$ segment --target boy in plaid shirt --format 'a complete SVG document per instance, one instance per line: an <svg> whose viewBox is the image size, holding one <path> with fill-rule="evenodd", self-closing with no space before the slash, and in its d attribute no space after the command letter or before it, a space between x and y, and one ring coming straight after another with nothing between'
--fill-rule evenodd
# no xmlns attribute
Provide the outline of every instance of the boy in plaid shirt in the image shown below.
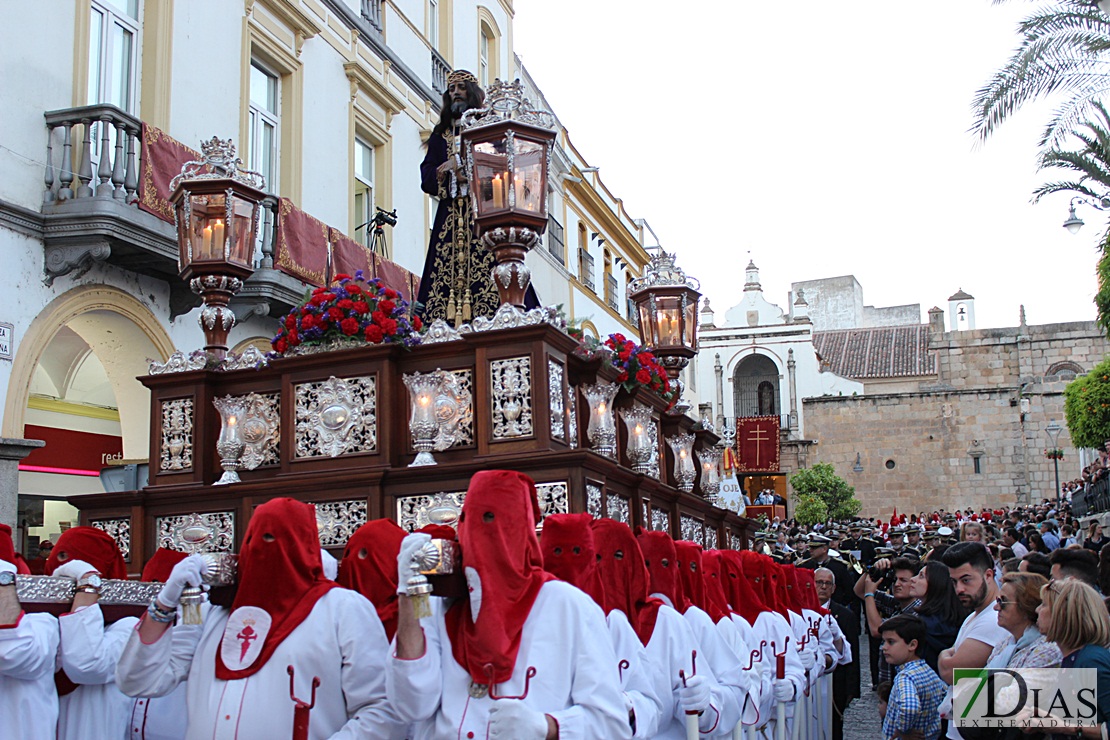
<svg viewBox="0 0 1110 740"><path fill-rule="evenodd" d="M947 686L918 654L919 647L923 642L926 632L925 624L915 615L900 614L887 620L879 626L881 649L889 665L898 667L883 723L883 740L895 740L908 737L921 737L925 740L935 740L940 736L941 724L939 706L946 696Z"/></svg>

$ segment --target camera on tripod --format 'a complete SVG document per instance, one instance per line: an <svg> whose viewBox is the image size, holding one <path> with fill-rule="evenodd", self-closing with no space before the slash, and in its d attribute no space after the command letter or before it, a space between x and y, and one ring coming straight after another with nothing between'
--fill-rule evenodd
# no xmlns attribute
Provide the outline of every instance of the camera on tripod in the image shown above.
<svg viewBox="0 0 1110 740"><path fill-rule="evenodd" d="M387 225L392 227L397 225L398 220L396 210L386 211L379 206L376 206L376 212L371 222L375 227L380 228Z"/></svg>

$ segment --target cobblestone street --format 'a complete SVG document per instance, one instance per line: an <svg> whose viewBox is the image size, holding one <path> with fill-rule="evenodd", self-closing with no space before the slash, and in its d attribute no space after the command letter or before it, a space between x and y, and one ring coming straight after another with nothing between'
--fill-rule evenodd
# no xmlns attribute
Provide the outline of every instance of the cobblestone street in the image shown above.
<svg viewBox="0 0 1110 740"><path fill-rule="evenodd" d="M878 713L878 701L877 694L870 689L869 657L868 651L869 641L861 635L861 654L860 658L861 672L861 697L853 701L845 713L844 724L844 740L879 740L882 736L881 729L882 725Z"/></svg>

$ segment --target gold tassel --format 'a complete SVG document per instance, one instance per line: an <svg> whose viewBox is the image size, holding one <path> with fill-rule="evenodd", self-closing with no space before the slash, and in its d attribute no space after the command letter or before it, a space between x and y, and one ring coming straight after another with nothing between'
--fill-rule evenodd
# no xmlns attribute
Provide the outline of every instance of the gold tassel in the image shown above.
<svg viewBox="0 0 1110 740"><path fill-rule="evenodd" d="M464 322L469 322L472 318L471 295L470 290L468 289L465 296L462 310Z"/></svg>
<svg viewBox="0 0 1110 740"><path fill-rule="evenodd" d="M182 625L201 625L203 622L201 611L201 606L203 599L203 593L200 588L188 586L184 589L180 599L180 603L182 614Z"/></svg>
<svg viewBox="0 0 1110 740"><path fill-rule="evenodd" d="M453 323L456 315L455 300L455 295L454 288L451 288L447 305L447 316L446 314L447 321Z"/></svg>
<svg viewBox="0 0 1110 740"><path fill-rule="evenodd" d="M426 594L420 594L415 596L409 597L412 603L414 616L418 619L428 618L432 616L429 596Z"/></svg>

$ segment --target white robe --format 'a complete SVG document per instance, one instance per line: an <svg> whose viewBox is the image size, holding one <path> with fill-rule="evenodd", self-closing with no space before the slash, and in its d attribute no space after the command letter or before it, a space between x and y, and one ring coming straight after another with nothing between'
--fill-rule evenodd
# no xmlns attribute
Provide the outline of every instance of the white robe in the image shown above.
<svg viewBox="0 0 1110 740"><path fill-rule="evenodd" d="M59 626L56 618L47 614L23 614L15 624L0 627L0 697L2 697L4 725L28 738L53 738L56 733L59 705L54 679L59 640Z"/></svg>
<svg viewBox="0 0 1110 740"><path fill-rule="evenodd" d="M523 703L531 709L551 715L559 725L560 739L573 740L581 738L628 739L631 735L626 706L620 690L617 663L602 611L587 594L562 581L548 581L542 585L525 623L511 680L496 686L498 694L516 696L524 693L524 676L530 666L537 669ZM442 615L424 620L425 654L411 661L393 657L386 680L390 703L405 721L413 723L417 738L486 738L488 727L488 714L494 700L487 696L475 699L469 696L470 674L455 661Z"/></svg>
<svg viewBox="0 0 1110 740"><path fill-rule="evenodd" d="M622 690L631 705L636 717L636 730L633 738L652 738L656 735L664 708L664 703L660 696L667 696L671 688L664 674L653 665L647 655L646 649L622 612L614 609L606 618L612 644L617 661ZM628 662L628 667L620 670L621 660Z"/></svg>
<svg viewBox="0 0 1110 740"><path fill-rule="evenodd" d="M708 660L702 657L695 634L683 617L671 607L664 605L659 608L654 631L647 646L648 655L657 670L662 670L670 682L670 695L663 698L666 712L657 737L673 740L686 740L685 713L679 700L679 691L683 688L679 670L684 671L687 676L695 675L692 659L693 650L700 651L695 673L708 679L711 687L710 708L699 717L700 733L715 736L730 732L740 718L740 709L733 689L720 686Z"/></svg>
<svg viewBox="0 0 1110 740"><path fill-rule="evenodd" d="M744 671L749 653L747 645L737 632L731 640L726 640L708 614L697 606L691 605L682 615L691 628L699 646L698 651L699 661L706 660L719 684L732 691L739 712L734 722L732 717L723 718L718 730L730 730L747 714L753 718L755 714L755 706L748 700L754 682L748 672Z"/></svg>
<svg viewBox="0 0 1110 740"><path fill-rule="evenodd" d="M183 740L186 736L188 724L187 695L187 681L182 681L167 694L160 696L137 697L132 699L130 711L130 720L127 730L127 740ZM179 609L178 624L173 628L172 640L183 643L179 650L189 651L203 632L203 625L184 626L181 621L181 613ZM206 617L208 612L213 607L207 602L202 602L202 617Z"/></svg>
<svg viewBox="0 0 1110 740"><path fill-rule="evenodd" d="M385 700L385 678L388 644L376 610L362 595L346 589L333 588L318 600L307 617L279 644L263 667L247 678L227 681L215 677L216 656L230 614L228 609L214 607L208 612L202 630L190 639L174 639L175 626L154 643L144 644L134 629L119 664L119 683L122 690L133 696L163 696L187 678L188 737L192 740L221 740L235 738L264 738L280 740L291 736L294 711L287 666L294 666L296 697L310 702L312 678L320 678L315 707L310 711L310 739L405 738L407 727L399 722Z"/></svg>
<svg viewBox="0 0 1110 740"><path fill-rule="evenodd" d="M58 655L58 665L74 683L80 684L75 690L59 699L58 740L88 740L94 738L119 738L125 734L131 700L115 685L116 667L129 635L139 620L134 617L126 617L106 626L100 604L94 604L63 615L58 619L61 640Z"/></svg>

